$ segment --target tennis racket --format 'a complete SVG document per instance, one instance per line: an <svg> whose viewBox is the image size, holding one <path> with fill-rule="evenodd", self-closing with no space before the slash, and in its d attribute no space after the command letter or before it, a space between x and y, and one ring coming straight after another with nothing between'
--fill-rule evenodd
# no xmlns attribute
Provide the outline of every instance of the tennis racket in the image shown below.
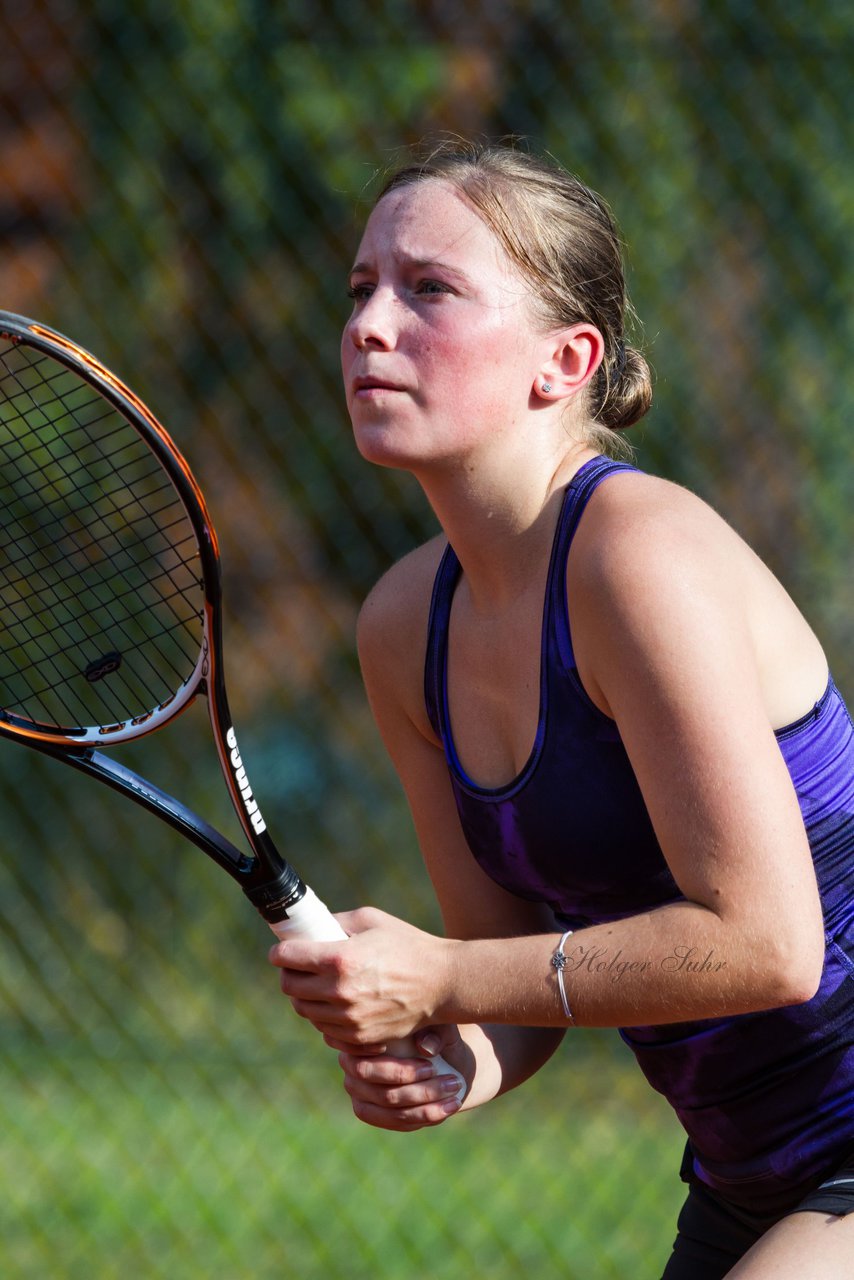
<svg viewBox="0 0 854 1280"><path fill-rule="evenodd" d="M93 356L63 335L31 320L0 311L0 736L29 746L99 780L162 819L207 854L235 880L278 937L335 941L346 937L338 922L274 845L250 783L229 712L222 655L222 595L218 542L203 496L187 464L161 424L133 392ZM166 792L104 753L104 749L149 735L172 723L199 695L206 699L213 738L227 787L251 852L244 852ZM420 1056L409 1040L388 1047L398 1056ZM440 1058L433 1060L439 1072L459 1075Z"/></svg>

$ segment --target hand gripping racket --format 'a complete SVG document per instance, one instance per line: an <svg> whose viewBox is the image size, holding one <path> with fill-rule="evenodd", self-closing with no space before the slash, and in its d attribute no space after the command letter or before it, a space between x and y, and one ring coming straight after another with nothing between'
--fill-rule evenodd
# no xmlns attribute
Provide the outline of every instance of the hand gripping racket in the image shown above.
<svg viewBox="0 0 854 1280"><path fill-rule="evenodd" d="M217 538L200 488L166 431L138 397L94 357L58 332L21 317L0 311L0 736L28 745L104 783L164 820L208 855L235 880L278 937L336 941L346 936L335 918L275 848L250 785L228 708L222 657L222 591ZM147 735L169 724L200 694L206 698L215 745L230 796L252 852L243 852L178 801L101 750ZM409 1040L389 1046L389 1052L404 1057L420 1056ZM440 1058L433 1058L438 1073L458 1074Z"/></svg>

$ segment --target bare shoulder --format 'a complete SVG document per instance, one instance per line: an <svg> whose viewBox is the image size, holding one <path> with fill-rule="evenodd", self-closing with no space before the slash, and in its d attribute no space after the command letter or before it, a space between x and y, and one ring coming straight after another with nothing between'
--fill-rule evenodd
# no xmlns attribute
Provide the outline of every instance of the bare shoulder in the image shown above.
<svg viewBox="0 0 854 1280"><path fill-rule="evenodd" d="M663 600L691 599L695 608L699 596L728 606L747 619L751 613L753 593L776 595L781 603L784 592L766 565L736 531L709 503L676 483L643 473L627 472L613 475L594 492L577 530L570 554L571 577L577 592L609 609L618 605L639 618L660 606Z"/></svg>
<svg viewBox="0 0 854 1280"><path fill-rule="evenodd" d="M447 543L442 536L437 536L406 555L385 572L369 593L360 611L358 623L358 638L361 652L371 658L376 652L381 656L398 653L402 647L402 642L420 636L424 645L434 578Z"/></svg>
<svg viewBox="0 0 854 1280"><path fill-rule="evenodd" d="M369 593L360 611L357 628L358 649L367 691L372 701L394 699L414 722L431 737L422 696L428 620L434 579L446 544L444 537L437 536L406 555L384 574Z"/></svg>
<svg viewBox="0 0 854 1280"><path fill-rule="evenodd" d="M612 665L625 671L631 649L642 668L678 653L694 663L724 641L740 645L741 658L755 669L769 718L778 727L796 718L823 691L827 664L820 643L783 586L755 552L713 507L695 494L671 482L642 473L628 472L612 476L593 493L572 545L567 570L569 602L579 668L596 687L598 669L611 653Z"/></svg>
<svg viewBox="0 0 854 1280"><path fill-rule="evenodd" d="M613 570L615 566L614 548L618 549L631 568L654 562L659 555L680 549L688 560L701 549L704 557L717 547L729 555L739 546L743 555L755 559L754 554L727 522L705 501L690 491L668 480L640 472L627 472L613 475L593 493L578 531L577 541L593 571Z"/></svg>

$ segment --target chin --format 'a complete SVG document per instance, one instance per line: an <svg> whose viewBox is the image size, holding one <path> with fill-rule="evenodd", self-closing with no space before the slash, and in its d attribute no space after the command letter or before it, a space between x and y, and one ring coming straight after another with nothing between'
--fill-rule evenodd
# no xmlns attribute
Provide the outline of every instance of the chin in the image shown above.
<svg viewBox="0 0 854 1280"><path fill-rule="evenodd" d="M355 443L360 454L366 461L379 466L408 470L418 465L419 461L424 461L423 456L411 448L406 448L406 441L399 436L395 439L395 432L374 426L354 428Z"/></svg>

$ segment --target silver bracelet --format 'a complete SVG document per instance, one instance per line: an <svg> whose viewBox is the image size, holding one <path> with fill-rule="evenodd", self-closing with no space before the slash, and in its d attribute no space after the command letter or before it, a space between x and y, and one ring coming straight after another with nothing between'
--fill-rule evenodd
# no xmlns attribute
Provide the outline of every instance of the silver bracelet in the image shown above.
<svg viewBox="0 0 854 1280"><path fill-rule="evenodd" d="M567 997L564 980L564 970L567 964L567 958L563 951L565 942L572 934L573 930L567 930L561 937L557 947L551 958L551 964L556 972L560 996L564 1014L569 1022L573 1022L573 1017Z"/></svg>

